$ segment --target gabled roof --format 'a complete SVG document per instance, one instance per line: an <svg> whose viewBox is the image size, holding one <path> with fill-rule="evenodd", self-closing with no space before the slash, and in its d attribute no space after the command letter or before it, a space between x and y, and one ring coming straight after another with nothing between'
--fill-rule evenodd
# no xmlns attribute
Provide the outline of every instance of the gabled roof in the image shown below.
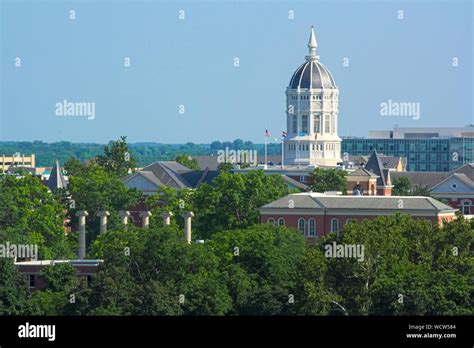
<svg viewBox="0 0 474 348"><path fill-rule="evenodd" d="M66 188L67 186L67 182L64 177L62 173L61 169L59 165L58 160L56 160L52 168L51 173L48 180L48 187L51 191L59 189Z"/></svg>
<svg viewBox="0 0 474 348"><path fill-rule="evenodd" d="M394 178L407 177L410 181L413 186L428 187L428 189L432 189L437 186L446 181L454 175L457 174L456 178L457 177L462 181L468 183L467 179L474 181L474 163L470 163L462 166L451 172L392 172L391 174Z"/></svg>
<svg viewBox="0 0 474 348"><path fill-rule="evenodd" d="M204 170L192 170L184 166L177 162L171 161L159 161L145 167L141 170L128 176L123 179L123 182L126 183L138 175L142 176L152 183L157 186L166 186L180 189L183 188L195 188L204 182L209 183L218 175L218 171Z"/></svg>

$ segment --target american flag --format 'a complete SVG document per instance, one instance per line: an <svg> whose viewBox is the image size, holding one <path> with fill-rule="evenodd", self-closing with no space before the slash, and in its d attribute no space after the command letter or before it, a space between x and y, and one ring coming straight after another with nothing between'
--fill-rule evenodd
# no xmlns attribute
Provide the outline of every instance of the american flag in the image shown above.
<svg viewBox="0 0 474 348"><path fill-rule="evenodd" d="M284 139L287 135L287 132L283 131L282 132L282 136Z"/></svg>
<svg viewBox="0 0 474 348"><path fill-rule="evenodd" d="M270 133L267 128L265 131L265 136L268 137L270 136Z"/></svg>

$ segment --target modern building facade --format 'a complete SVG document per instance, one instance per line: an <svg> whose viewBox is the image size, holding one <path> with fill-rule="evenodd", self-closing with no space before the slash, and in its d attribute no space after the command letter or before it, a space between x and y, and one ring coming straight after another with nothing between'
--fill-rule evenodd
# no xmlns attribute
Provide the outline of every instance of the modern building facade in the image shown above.
<svg viewBox="0 0 474 348"><path fill-rule="evenodd" d="M36 164L35 159L35 154L32 154L28 156L24 154L22 154L16 153L18 154L10 155L12 156L3 154L0 158L0 169L2 173L6 171L11 167L18 167L18 166L35 168Z"/></svg>
<svg viewBox="0 0 474 348"><path fill-rule="evenodd" d="M416 128L396 129L392 131L374 131L370 132L371 136L377 136L377 138L344 138L342 142L342 152L350 156L359 155L366 155L375 150L387 156L396 156L407 157L407 171L442 171L446 172L451 171L466 164L474 162L474 126L468 126L461 128Z"/></svg>
<svg viewBox="0 0 474 348"><path fill-rule="evenodd" d="M429 221L433 224L440 224L451 221L455 218L455 209L430 197L400 196L352 196L332 195L310 192L291 194L266 205L260 208L260 222L279 225L297 229L310 241L332 232L338 233L342 231L345 224L355 221L361 221L365 219L373 219L380 216L389 216L398 213L408 214L416 219L421 219Z"/></svg>
<svg viewBox="0 0 474 348"><path fill-rule="evenodd" d="M341 160L341 140L338 135L338 106L339 90L331 73L321 62L316 52L317 44L315 33L312 27L308 44L309 54L305 57L306 61L297 68L290 80L289 85L286 90L287 110L287 135L284 146L284 165L305 165L336 166Z"/></svg>

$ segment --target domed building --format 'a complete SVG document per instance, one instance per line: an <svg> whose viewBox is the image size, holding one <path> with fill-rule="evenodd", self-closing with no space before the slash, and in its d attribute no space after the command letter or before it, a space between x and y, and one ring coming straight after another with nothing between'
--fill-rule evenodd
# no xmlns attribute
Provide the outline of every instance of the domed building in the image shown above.
<svg viewBox="0 0 474 348"><path fill-rule="evenodd" d="M335 166L341 161L341 140L338 135L338 104L339 90L331 73L320 61L316 52L317 44L315 33L312 27L308 44L309 52L304 63L297 68L290 80L289 85L286 90L287 104L287 135L284 146L284 165L302 165Z"/></svg>

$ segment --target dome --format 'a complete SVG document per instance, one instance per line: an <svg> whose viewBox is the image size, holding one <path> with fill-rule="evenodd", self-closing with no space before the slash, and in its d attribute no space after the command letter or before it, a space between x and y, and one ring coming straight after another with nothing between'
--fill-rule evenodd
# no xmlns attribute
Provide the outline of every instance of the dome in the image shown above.
<svg viewBox="0 0 474 348"><path fill-rule="evenodd" d="M296 70L291 79L289 84L289 88L293 89L297 89L298 87L302 89L317 88L329 88L336 87L336 84L331 74L327 68L317 60L309 60L303 64Z"/></svg>

